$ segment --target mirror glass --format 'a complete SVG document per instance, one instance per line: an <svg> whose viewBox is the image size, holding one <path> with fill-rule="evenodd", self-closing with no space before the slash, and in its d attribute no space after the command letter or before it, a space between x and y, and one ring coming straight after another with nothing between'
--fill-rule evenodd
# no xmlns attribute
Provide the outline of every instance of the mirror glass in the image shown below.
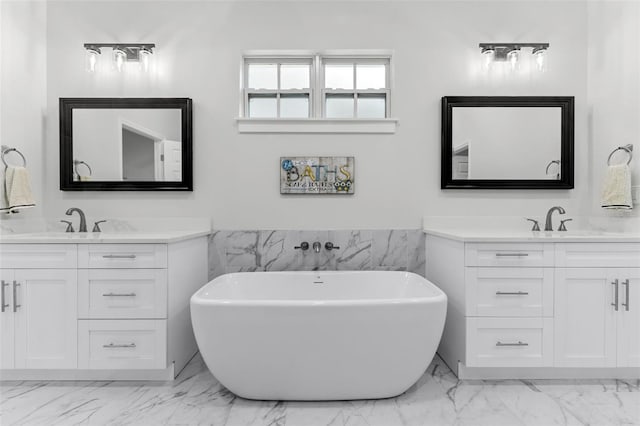
<svg viewBox="0 0 640 426"><path fill-rule="evenodd" d="M547 108L524 107L520 108L498 107L453 108L452 149L452 174L454 179L523 179L532 180L542 179L559 180L561 173L560 163L561 151L561 107Z"/></svg>
<svg viewBox="0 0 640 426"><path fill-rule="evenodd" d="M180 181L182 169L181 164L181 111L177 109L74 109L73 114L73 154L74 164L73 171L74 181Z"/></svg>
<svg viewBox="0 0 640 426"><path fill-rule="evenodd" d="M61 190L192 190L191 146L191 99L183 98L61 98L60 102L61 126Z"/></svg>
<svg viewBox="0 0 640 426"><path fill-rule="evenodd" d="M442 97L442 140L441 189L470 189L479 188L502 189L573 189L574 97L503 97L491 97L473 96L469 97Z"/></svg>

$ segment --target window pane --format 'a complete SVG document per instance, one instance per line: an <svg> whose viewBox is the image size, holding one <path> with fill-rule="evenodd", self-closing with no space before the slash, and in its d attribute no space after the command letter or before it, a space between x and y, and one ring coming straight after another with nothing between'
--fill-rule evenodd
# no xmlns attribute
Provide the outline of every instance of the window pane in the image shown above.
<svg viewBox="0 0 640 426"><path fill-rule="evenodd" d="M282 64L280 72L281 74L280 89L304 89L310 87L310 66L307 64Z"/></svg>
<svg viewBox="0 0 640 426"><path fill-rule="evenodd" d="M249 95L249 117L254 118L273 118L277 117L277 100L276 95Z"/></svg>
<svg viewBox="0 0 640 426"><path fill-rule="evenodd" d="M354 114L354 97L350 94L326 94L325 114L327 118L352 118Z"/></svg>
<svg viewBox="0 0 640 426"><path fill-rule="evenodd" d="M325 88L338 89L353 89L353 64L327 64L325 67Z"/></svg>
<svg viewBox="0 0 640 426"><path fill-rule="evenodd" d="M277 64L248 64L248 88L257 89L277 89Z"/></svg>
<svg viewBox="0 0 640 426"><path fill-rule="evenodd" d="M299 95L283 94L280 98L280 117L285 118L309 118L309 95Z"/></svg>
<svg viewBox="0 0 640 426"><path fill-rule="evenodd" d="M382 64L356 64L356 83L357 89L363 90L364 89L379 89L386 88L386 65Z"/></svg>
<svg viewBox="0 0 640 426"><path fill-rule="evenodd" d="M385 118L386 114L386 96L383 94L359 94L357 101L358 118Z"/></svg>

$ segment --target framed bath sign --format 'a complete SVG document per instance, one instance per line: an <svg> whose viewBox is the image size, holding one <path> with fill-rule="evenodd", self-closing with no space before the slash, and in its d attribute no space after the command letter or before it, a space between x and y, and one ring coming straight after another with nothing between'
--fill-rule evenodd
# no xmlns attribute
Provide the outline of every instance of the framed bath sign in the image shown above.
<svg viewBox="0 0 640 426"><path fill-rule="evenodd" d="M354 194L354 157L280 157L280 194Z"/></svg>

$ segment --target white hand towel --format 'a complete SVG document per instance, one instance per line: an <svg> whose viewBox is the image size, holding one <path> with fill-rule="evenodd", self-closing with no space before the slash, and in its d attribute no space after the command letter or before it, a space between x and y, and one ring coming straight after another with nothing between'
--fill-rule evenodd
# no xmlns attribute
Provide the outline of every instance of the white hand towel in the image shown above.
<svg viewBox="0 0 640 426"><path fill-rule="evenodd" d="M631 187L631 173L629 167L625 163L620 165L612 165L608 167L604 181L601 204L602 208L613 209L623 209L628 210L633 209Z"/></svg>
<svg viewBox="0 0 640 426"><path fill-rule="evenodd" d="M23 167L16 167L10 166L5 169L4 184L4 196L2 200L3 205L0 206L0 211L9 213L14 212L19 209L34 207L35 203L33 198L28 171Z"/></svg>

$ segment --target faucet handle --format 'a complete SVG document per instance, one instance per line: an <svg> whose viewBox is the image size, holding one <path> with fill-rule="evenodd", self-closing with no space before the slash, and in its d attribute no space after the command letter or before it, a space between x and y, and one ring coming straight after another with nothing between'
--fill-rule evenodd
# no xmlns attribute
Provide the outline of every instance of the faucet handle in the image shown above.
<svg viewBox="0 0 640 426"><path fill-rule="evenodd" d="M304 251L308 250L309 248L309 243L305 241L306 242L302 242L299 246L294 246L294 249L300 249Z"/></svg>
<svg viewBox="0 0 640 426"><path fill-rule="evenodd" d="M92 232L102 232L99 225L101 223L107 222L107 220L99 220L101 221L96 221L92 230Z"/></svg>
<svg viewBox="0 0 640 426"><path fill-rule="evenodd" d="M339 246L335 246L332 242L326 242L325 245L325 249L329 251L339 249L341 248Z"/></svg>
<svg viewBox="0 0 640 426"><path fill-rule="evenodd" d="M565 225L565 222L571 221L574 219L570 218L568 219L561 220L560 227L559 225L558 231L567 231L567 229Z"/></svg>
<svg viewBox="0 0 640 426"><path fill-rule="evenodd" d="M60 222L68 224L67 225L65 232L69 233L71 232L75 232L74 227L73 229L72 222L70 221L64 220L60 220Z"/></svg>
<svg viewBox="0 0 640 426"><path fill-rule="evenodd" d="M529 221L533 222L532 231L540 231L540 229L538 221L534 219L528 218L525 219L528 221Z"/></svg>

